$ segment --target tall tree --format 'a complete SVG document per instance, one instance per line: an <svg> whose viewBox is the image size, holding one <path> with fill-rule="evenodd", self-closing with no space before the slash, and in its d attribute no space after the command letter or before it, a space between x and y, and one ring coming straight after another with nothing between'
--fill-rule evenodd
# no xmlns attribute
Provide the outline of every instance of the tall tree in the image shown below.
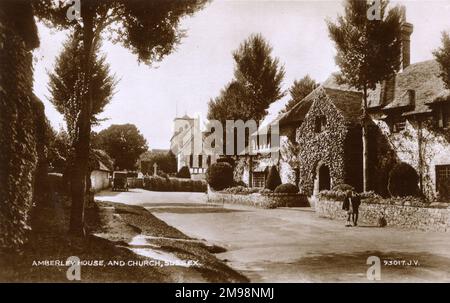
<svg viewBox="0 0 450 303"><path fill-rule="evenodd" d="M368 126L369 118L367 113L368 91L375 88L377 83L393 76L400 69L401 39L400 41L401 19L401 10L397 7L388 10L389 0L379 0L379 19L369 20L367 12L373 8L373 1L345 0L345 12L343 16L339 16L336 23L328 22L328 28L331 39L335 42L337 53L335 60L341 71L340 77L337 79L342 83L346 83L363 93L363 115L362 119L363 139L363 190L367 191L369 182L368 153Z"/></svg>
<svg viewBox="0 0 450 303"><path fill-rule="evenodd" d="M308 75L299 80L295 80L293 84L290 88L289 91L291 99L289 100L284 109L279 112L282 113L289 111L291 109L303 99L316 88L320 85L313 79Z"/></svg>
<svg viewBox="0 0 450 303"><path fill-rule="evenodd" d="M114 161L114 168L130 170L134 170L140 155L148 149L147 143L145 139L134 124L125 124L123 125L112 125L106 129L99 132L96 136L92 143L93 147L101 149L107 152L107 153Z"/></svg>
<svg viewBox="0 0 450 303"><path fill-rule="evenodd" d="M59 112L63 115L67 125L67 130L72 142L76 142L78 117L82 103L82 91L81 80L83 76L82 65L83 56L82 41L82 35L78 28L69 35L69 36L63 47L61 54L57 57L54 71L49 74L49 88L51 95L51 102ZM90 118L91 124L97 123L98 119L97 115L102 112L104 108L112 99L117 82L114 76L110 75L110 66L105 61L106 59L104 55L99 55L100 42L98 43L92 57L92 95L93 99Z"/></svg>
<svg viewBox="0 0 450 303"><path fill-rule="evenodd" d="M93 102L92 59L96 44L100 41L103 33L107 30L111 33L112 41L120 43L138 57L138 60L150 64L159 61L172 52L174 48L185 34L179 27L180 20L185 16L191 15L203 7L207 0L176 0L154 1L130 0L82 0L71 2L48 0L32 0L35 14L49 25L58 28L73 28L77 26L81 27L83 43L83 59L81 64L83 75L81 82L82 101L76 131L78 135L75 144L75 161L77 165L74 172L76 181L72 186L72 207L70 229L73 234L84 235L84 221L85 189L86 185L85 176L88 169L89 153L90 149L91 117ZM69 13L77 10L77 2L79 2L79 20L70 21L67 17Z"/></svg>
<svg viewBox="0 0 450 303"><path fill-rule="evenodd" d="M433 52L433 54L440 65L441 67L441 73L440 75L442 79L446 85L447 88L450 89L450 36L448 32L443 32L442 35L442 47Z"/></svg>
<svg viewBox="0 0 450 303"><path fill-rule="evenodd" d="M260 34L253 34L241 44L237 50L233 52L233 57L235 62L234 79L221 91L219 96L209 101L208 118L221 121L242 119L244 121L252 119L258 122L264 118L270 105L281 98L285 95L281 87L281 84L285 74L284 67L279 64L279 58L272 58L272 48Z"/></svg>

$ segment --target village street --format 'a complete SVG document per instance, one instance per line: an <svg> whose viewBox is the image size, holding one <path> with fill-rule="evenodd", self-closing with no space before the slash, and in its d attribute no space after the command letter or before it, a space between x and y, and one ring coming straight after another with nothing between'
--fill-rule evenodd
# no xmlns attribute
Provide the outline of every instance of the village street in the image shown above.
<svg viewBox="0 0 450 303"><path fill-rule="evenodd" d="M284 282L368 282L366 272L369 267L366 263L368 256L378 256L381 260L381 282L403 282L450 281L450 233L445 233L404 230L392 227L380 228L373 226L344 227L344 223L318 217L311 208L298 208L259 209L234 205L216 205L208 204L206 195L201 193L155 192L139 189L132 189L128 192L117 192L103 191L96 196L97 200L117 202L142 206L159 218L192 238L201 239L224 248L226 251L215 255L220 259L249 278L253 282L267 282L271 281ZM419 266L393 265L385 265L386 260L399 261L418 262Z"/></svg>

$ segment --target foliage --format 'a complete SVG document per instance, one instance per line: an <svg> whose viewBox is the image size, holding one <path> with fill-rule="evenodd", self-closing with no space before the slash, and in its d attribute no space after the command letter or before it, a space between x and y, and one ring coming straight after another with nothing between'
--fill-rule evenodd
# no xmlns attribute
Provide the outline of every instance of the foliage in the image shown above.
<svg viewBox="0 0 450 303"><path fill-rule="evenodd" d="M164 153L149 151L140 156L140 169L142 173L152 175L154 170L153 166L156 162L157 166L158 164L157 169L165 173L177 173L177 161L175 155L171 151Z"/></svg>
<svg viewBox="0 0 450 303"><path fill-rule="evenodd" d="M285 183L277 186L274 191L276 193L289 193L294 194L299 192L299 190L297 186L293 184L287 183Z"/></svg>
<svg viewBox="0 0 450 303"><path fill-rule="evenodd" d="M258 121L262 120L267 113L267 110L272 103L282 98L285 94L280 86L285 74L284 67L280 65L278 58L272 58L272 48L260 34L253 34L239 46L239 47L233 54L235 65L234 78L220 93L219 97L211 100L208 105L208 119L214 119L220 121L241 119L245 121L252 119Z"/></svg>
<svg viewBox="0 0 450 303"><path fill-rule="evenodd" d="M440 65L441 67L441 73L440 75L442 79L446 85L447 89L450 89L450 36L448 32L443 32L442 35L442 47L441 47L433 52L433 54L436 59Z"/></svg>
<svg viewBox="0 0 450 303"><path fill-rule="evenodd" d="M288 112L290 110L297 104L301 101L316 88L320 85L308 75L299 80L295 80L289 90L290 96L291 98L286 105L285 108L280 111L280 113Z"/></svg>
<svg viewBox="0 0 450 303"><path fill-rule="evenodd" d="M79 29L83 34L82 60L81 64L83 73L80 82L80 96L82 103L76 124L74 146L77 165L73 167L72 190L72 208L70 228L72 234L85 235L84 220L85 192L85 178L87 174L90 149L91 117L92 116L94 75L92 71L94 51L108 29L110 37L114 43L119 42L137 56L138 60L150 65L161 60L173 51L185 33L179 26L182 18L191 15L202 8L207 0L187 0L181 1L175 0L159 1L121 0L102 1L80 0L81 10L80 14L81 20L68 21L66 14L73 2L48 0L31 0L36 16L52 27L63 28ZM124 166L134 166L134 163L120 163Z"/></svg>
<svg viewBox="0 0 450 303"><path fill-rule="evenodd" d="M338 190L322 190L324 191L320 191L318 196L320 200L326 200L343 201L347 195L348 194L344 191Z"/></svg>
<svg viewBox="0 0 450 303"><path fill-rule="evenodd" d="M419 178L418 174L413 167L406 163L403 162L398 164L393 167L389 174L388 189L391 195L395 197L415 196L419 194L418 182Z"/></svg>
<svg viewBox="0 0 450 303"><path fill-rule="evenodd" d="M144 188L148 190L157 191L183 192L206 192L207 188L206 182L202 180L193 180L181 178L174 178L155 176L149 177L144 177Z"/></svg>
<svg viewBox="0 0 450 303"><path fill-rule="evenodd" d="M180 178L190 179L191 177L190 171L188 166L183 166L177 173L177 177Z"/></svg>
<svg viewBox="0 0 450 303"><path fill-rule="evenodd" d="M29 5L23 1L10 1L6 3L2 1L0 8L0 38L1 42L0 63L0 68L2 75L0 79L0 216L0 249L14 250L19 249L25 243L30 226L30 217L34 200L34 185L41 152L46 147L38 146L44 144L39 139L45 130L41 128L45 122L44 105L33 96L33 80L32 57L31 49L38 44L38 40L35 32L27 31L35 26ZM23 7L27 11L22 11Z"/></svg>
<svg viewBox="0 0 450 303"><path fill-rule="evenodd" d="M400 23L401 15L400 10L397 6L387 11L389 0L380 0L380 12L381 20L368 20L367 13L372 4L367 1L353 0L346 0L344 16L339 16L336 23L328 22L328 28L331 39L335 42L337 51L336 60L336 64L341 68L341 75L340 80L359 90L375 89L376 84L380 81L387 79L396 73L400 67L401 42L400 37Z"/></svg>
<svg viewBox="0 0 450 303"><path fill-rule="evenodd" d="M354 191L355 190L353 186L343 183L339 184L335 186L334 186L332 190L335 191L342 191L344 192L350 190Z"/></svg>
<svg viewBox="0 0 450 303"><path fill-rule="evenodd" d="M266 182L265 188L269 189L273 191L278 186L282 184L281 180L280 175L276 166L274 165L270 168Z"/></svg>
<svg viewBox="0 0 450 303"><path fill-rule="evenodd" d="M146 140L145 139L134 124L113 125L99 132L93 139L92 146L95 148L104 150L114 161L114 169L118 168L120 170L126 169L131 170L135 169L137 161L140 155L148 149Z"/></svg>
<svg viewBox="0 0 450 303"><path fill-rule="evenodd" d="M237 186L226 188L223 191L223 192L233 194L248 194L259 193L261 189L257 188L250 188L243 186L239 185Z"/></svg>
<svg viewBox="0 0 450 303"><path fill-rule="evenodd" d="M57 132L52 129L50 140L48 153L48 157L49 165L53 168L53 172L62 173L66 170L68 161L70 156L72 152L71 147L71 141L68 133L63 129L61 129Z"/></svg>
<svg viewBox="0 0 450 303"><path fill-rule="evenodd" d="M302 192L309 195L313 194L315 174L319 165L326 165L330 171L330 176L334 184L344 183L345 177L344 146L345 139L348 134L348 129L344 117L340 114L322 89L319 88L314 98L313 104L310 109L304 121L300 126L297 132L297 139L299 150L298 158L299 162L299 174L300 172L299 186ZM327 122L326 131L319 133L315 133L315 124L316 118L324 115L327 117Z"/></svg>
<svg viewBox="0 0 450 303"><path fill-rule="evenodd" d="M233 185L233 170L232 166L228 163L222 162L218 162L212 164L208 169L206 179L209 185L215 190L222 190Z"/></svg>
<svg viewBox="0 0 450 303"><path fill-rule="evenodd" d="M81 109L83 92L82 81L83 70L82 69L83 52L82 41L82 34L79 30L75 30L69 36L63 46L63 50L57 58L54 71L49 74L49 90L51 94L50 100L55 107L57 111L63 115L66 122L69 135L74 141L76 134L76 129ZM98 123L97 115L102 112L104 108L112 99L117 82L114 76L110 76L110 66L106 62L106 57L98 55L100 48L100 44L97 44L92 60L92 98L91 123Z"/></svg>

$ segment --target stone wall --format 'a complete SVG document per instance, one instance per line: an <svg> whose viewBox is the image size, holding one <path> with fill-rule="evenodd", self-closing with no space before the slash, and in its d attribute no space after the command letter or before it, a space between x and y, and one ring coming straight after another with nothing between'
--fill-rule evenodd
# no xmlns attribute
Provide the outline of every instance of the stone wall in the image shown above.
<svg viewBox="0 0 450 303"><path fill-rule="evenodd" d="M291 207L310 207L306 196L301 194L278 194L272 193L262 194L258 193L250 194L234 194L219 192L208 190L208 203L218 203L237 204L256 207L263 208Z"/></svg>
<svg viewBox="0 0 450 303"><path fill-rule="evenodd" d="M450 208L440 204L436 205L441 207L422 207L372 203L366 203L362 202L359 211L359 222L363 224L376 225L383 212L388 226L393 226L410 229L414 229L428 231L439 231L446 232L450 231ZM340 220L344 223L347 217L346 213L342 208L342 202L322 199L318 199L315 204L315 209L318 216L323 217Z"/></svg>

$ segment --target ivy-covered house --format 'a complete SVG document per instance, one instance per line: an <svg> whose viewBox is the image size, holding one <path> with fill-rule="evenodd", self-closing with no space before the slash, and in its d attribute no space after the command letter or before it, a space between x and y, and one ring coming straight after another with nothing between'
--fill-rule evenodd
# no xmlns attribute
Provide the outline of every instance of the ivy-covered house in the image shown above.
<svg viewBox="0 0 450 303"><path fill-rule="evenodd" d="M389 195L388 187L389 173L395 165L401 162L407 163L417 172L419 189L430 200L446 200L450 198L450 91L446 89L443 81L440 77L440 66L436 61L432 60L410 64L410 37L413 26L404 22L402 40L402 66L400 71L388 81L379 84L375 90L369 92L368 101L368 112L371 118L369 128L369 163L369 189L383 195ZM349 184L362 191L362 130L360 121L362 104L362 94L354 89L338 83L335 75L331 75L327 80L285 114L279 116L275 122L279 122L280 134L280 156L276 163L270 163L267 157L253 157L251 166L260 172L265 165L278 165L283 183L299 184L300 190L307 194L312 195L341 183ZM247 175L254 174L251 168Z"/></svg>

